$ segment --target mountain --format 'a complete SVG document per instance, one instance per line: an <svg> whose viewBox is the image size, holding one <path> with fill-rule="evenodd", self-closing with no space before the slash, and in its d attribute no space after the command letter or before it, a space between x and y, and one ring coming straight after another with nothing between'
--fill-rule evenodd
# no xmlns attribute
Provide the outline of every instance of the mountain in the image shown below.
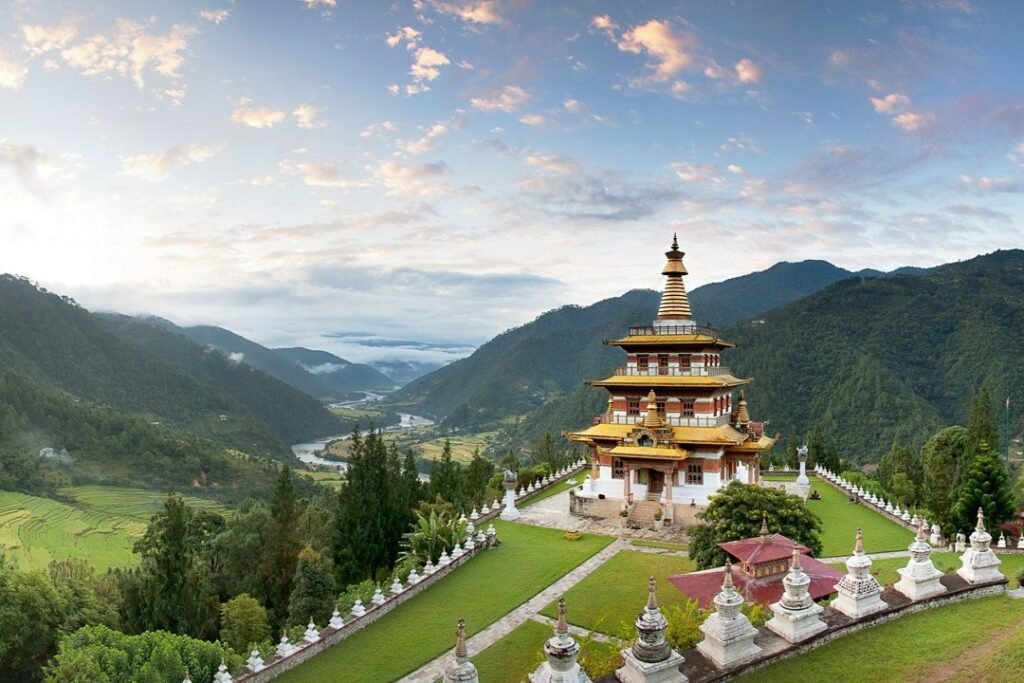
<svg viewBox="0 0 1024 683"><path fill-rule="evenodd" d="M567 306L545 313L532 322L499 335L466 357L412 382L398 392L395 398L458 427L530 412L549 399L578 389L584 380L601 376L621 362L621 353L615 348L602 345L601 340L623 335L629 326L646 323L655 317L661 295L649 290L635 290L622 296L601 301L587 307ZM753 317L769 309L814 292L834 282L852 276L851 272L822 261L806 261L798 263L779 263L766 270L697 288L689 295L695 318L721 326Z"/></svg>
<svg viewBox="0 0 1024 683"><path fill-rule="evenodd" d="M966 423L968 400L983 385L1001 405L1008 396L1012 406L1024 405L1024 369L1019 360L1019 347L1024 335L1024 250L1001 251L936 268L922 275L846 280L764 315L764 324L740 324L722 333L739 347L729 353L729 364L739 376L753 376L756 380L748 390L751 414L770 421L771 429L797 441L817 424L845 457L858 461L875 461L896 441L919 445L941 426ZM1020 412L1011 417L1011 433L1018 434L1024 425Z"/></svg>
<svg viewBox="0 0 1024 683"><path fill-rule="evenodd" d="M121 330L108 317L90 313L68 298L41 289L24 279L6 275L0 277L0 368L52 389L59 389L81 399L147 418L147 422L159 422L161 427L196 434L227 447L292 460L287 446L296 431L302 434L296 441L343 431L344 425L311 399L299 406L286 398L291 389L264 376L238 379L234 385L223 376L229 374L225 359L204 358L203 349L183 339L176 345L166 338L152 344L157 353L144 345L145 329ZM276 422L264 423L245 403L273 403L264 412L279 411ZM322 423L303 425L312 409ZM290 423L301 426L280 428ZM218 372L223 381L218 387Z"/></svg>
<svg viewBox="0 0 1024 683"><path fill-rule="evenodd" d="M378 370L367 365L353 363L327 352L299 347L275 348L275 352L296 364L304 370L318 378L326 387L336 395L356 390L392 390L395 386L396 382Z"/></svg>
<svg viewBox="0 0 1024 683"><path fill-rule="evenodd" d="M307 371L295 362L270 349L221 327L211 326L176 327L180 332L199 344L211 346L225 354L228 358L255 368L315 398L329 398L334 393L321 378Z"/></svg>
<svg viewBox="0 0 1024 683"><path fill-rule="evenodd" d="M214 351L193 341L167 320L108 314L104 318L113 332L126 342L148 351L200 383L216 388L236 401L238 406L227 414L225 423L217 416L217 428L223 429L247 416L270 431L283 446L334 433L345 433L352 425L334 416L318 401L307 394L248 365L234 361L219 351Z"/></svg>

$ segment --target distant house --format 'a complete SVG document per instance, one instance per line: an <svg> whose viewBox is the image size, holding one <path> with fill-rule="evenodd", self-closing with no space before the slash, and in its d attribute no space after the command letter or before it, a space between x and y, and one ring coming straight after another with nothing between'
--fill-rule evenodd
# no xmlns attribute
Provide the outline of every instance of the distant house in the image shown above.
<svg viewBox="0 0 1024 683"><path fill-rule="evenodd" d="M766 321L762 318L760 319L755 319L751 321L751 324L756 325L764 325Z"/></svg>
<svg viewBox="0 0 1024 683"><path fill-rule="evenodd" d="M221 414L217 417L220 422L224 422L228 421L228 416L225 414Z"/></svg>
<svg viewBox="0 0 1024 683"><path fill-rule="evenodd" d="M39 450L38 457L48 459L53 458L57 456L57 452L54 448L50 447L44 447Z"/></svg>

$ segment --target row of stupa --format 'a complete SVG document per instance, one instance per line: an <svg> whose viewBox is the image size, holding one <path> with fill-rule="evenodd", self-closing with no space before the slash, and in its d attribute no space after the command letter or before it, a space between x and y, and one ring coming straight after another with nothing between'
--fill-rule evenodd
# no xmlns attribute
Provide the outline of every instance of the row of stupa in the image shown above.
<svg viewBox="0 0 1024 683"><path fill-rule="evenodd" d="M715 610L699 627L705 638L695 646L698 652L719 669L730 669L755 659L763 650L754 640L760 634L742 611L745 600L734 584L731 562L726 561L721 588L713 600ZM683 656L672 648L666 637L668 623L657 604L655 578L649 579L647 604L635 621L636 637L632 645L621 652L623 664L614 674L621 683L686 683L688 679L680 669L685 660ZM773 616L764 626L790 644L800 644L830 627L822 618L825 608L815 602L808 591L810 579L801 566L802 548L794 542L789 572L783 579L784 593L778 601L770 605ZM883 588L871 573L872 560L864 551L862 531L858 529L853 553L846 562L847 572L834 587L838 595L830 604L831 608L856 621L891 607L882 597ZM590 683L590 679L578 663L580 647L569 631L564 598L560 600L554 635L544 645L546 660L529 677L530 683ZM893 588L914 603L943 594L947 589L940 580L944 576L933 564L925 527L922 522L909 549L911 558L906 567L897 570L900 576ZM977 525L970 538L971 545L963 554L957 575L969 584L980 584L1005 580L998 568L1000 562L991 549L992 536L984 528L983 512L979 508ZM444 683L479 683L478 672L468 657L464 621L460 619L456 634L455 658L446 670Z"/></svg>

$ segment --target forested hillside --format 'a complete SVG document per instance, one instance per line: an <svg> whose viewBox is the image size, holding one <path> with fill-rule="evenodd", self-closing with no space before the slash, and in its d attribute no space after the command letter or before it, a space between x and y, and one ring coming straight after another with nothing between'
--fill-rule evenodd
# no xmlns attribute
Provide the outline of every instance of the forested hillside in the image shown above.
<svg viewBox="0 0 1024 683"><path fill-rule="evenodd" d="M299 347L277 348L273 350L315 376L331 391L337 396L354 390L392 390L397 383L373 367L348 361L328 352Z"/></svg>
<svg viewBox="0 0 1024 683"><path fill-rule="evenodd" d="M506 416L527 413L553 397L576 391L585 380L600 377L622 361L619 350L602 345L602 340L623 335L631 325L646 324L655 317L660 295L650 290L637 290L585 307L567 306L545 313L532 322L499 335L465 358L408 384L396 398L416 405L418 409L458 426L482 423ZM795 263L780 263L766 270L697 288L689 295L696 319L721 327L753 316L816 291L853 273L820 260ZM588 395L582 391L557 411L578 412L577 399ZM552 423L551 416L532 415L528 422Z"/></svg>

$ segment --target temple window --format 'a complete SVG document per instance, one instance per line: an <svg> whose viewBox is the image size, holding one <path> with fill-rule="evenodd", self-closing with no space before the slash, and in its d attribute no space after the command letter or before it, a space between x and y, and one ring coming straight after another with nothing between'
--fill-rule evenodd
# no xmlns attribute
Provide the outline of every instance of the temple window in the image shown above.
<svg viewBox="0 0 1024 683"><path fill-rule="evenodd" d="M688 354L684 354L679 356L680 368L684 369L688 369L691 364L691 356Z"/></svg>
<svg viewBox="0 0 1024 683"><path fill-rule="evenodd" d="M663 399L659 398L656 402L656 407L658 412L664 415L666 411L666 407L667 399Z"/></svg>
<svg viewBox="0 0 1024 683"><path fill-rule="evenodd" d="M654 445L654 441L650 435L644 434L637 439L637 445L642 446L648 447Z"/></svg>
<svg viewBox="0 0 1024 683"><path fill-rule="evenodd" d="M657 360L658 364L659 374L667 374L668 370L668 366L669 358L668 354L659 354Z"/></svg>
<svg viewBox="0 0 1024 683"><path fill-rule="evenodd" d="M640 411L640 399L637 397L629 397L627 403L627 414L634 416L639 415Z"/></svg>
<svg viewBox="0 0 1024 683"><path fill-rule="evenodd" d="M623 479L625 473L624 466L623 462L621 458L613 458L612 463L612 478L617 479Z"/></svg>
<svg viewBox="0 0 1024 683"><path fill-rule="evenodd" d="M687 485L703 485L703 467L701 462L692 462L687 464L686 481Z"/></svg>
<svg viewBox="0 0 1024 683"><path fill-rule="evenodd" d="M641 354L637 356L637 362L638 370L645 371L649 368L649 356L646 354Z"/></svg>
<svg viewBox="0 0 1024 683"><path fill-rule="evenodd" d="M681 400L681 415L684 417L694 417L694 409L695 399L689 398L685 398Z"/></svg>

